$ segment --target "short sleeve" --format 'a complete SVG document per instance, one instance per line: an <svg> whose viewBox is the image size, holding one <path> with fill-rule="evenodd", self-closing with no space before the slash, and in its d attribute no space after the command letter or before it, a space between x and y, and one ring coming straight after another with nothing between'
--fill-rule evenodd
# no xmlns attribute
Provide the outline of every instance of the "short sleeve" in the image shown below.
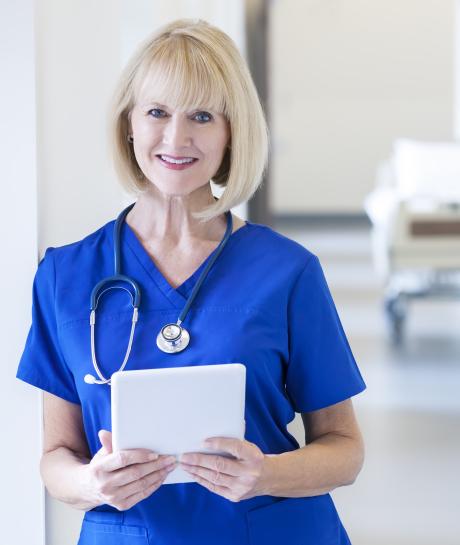
<svg viewBox="0 0 460 545"><path fill-rule="evenodd" d="M366 387L355 360L345 334L318 258L312 255L296 282L290 296L288 312L289 358L286 379L286 392L296 412L309 412L335 404L363 391Z"/></svg>
<svg viewBox="0 0 460 545"><path fill-rule="evenodd" d="M74 403L80 404L73 376L65 362L59 346L57 330L55 306L56 306L55 291L55 269L52 249L48 249L39 265L34 279L33 288L32 311L32 322L17 372L16 377L34 386Z"/></svg>

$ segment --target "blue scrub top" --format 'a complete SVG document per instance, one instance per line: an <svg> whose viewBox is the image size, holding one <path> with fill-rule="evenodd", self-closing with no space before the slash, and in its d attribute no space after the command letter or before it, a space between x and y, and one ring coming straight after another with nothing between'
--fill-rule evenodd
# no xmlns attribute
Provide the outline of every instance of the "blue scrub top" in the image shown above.
<svg viewBox="0 0 460 545"><path fill-rule="evenodd" d="M300 245L265 226L248 222L233 234L209 273L184 323L191 336L190 346L184 351L173 355L162 353L156 346L156 336L163 325L176 320L208 258L189 279L176 289L172 288L151 259L130 227L125 222L121 233L122 271L137 281L142 291L142 300L132 350L127 369L140 369L241 362L246 366L245 439L257 445L265 454L277 454L298 449L299 444L286 428L296 414L317 410L342 401L364 390L365 386L348 343L317 257ZM329 494L302 498L260 496L234 503L195 483L162 485L148 498L123 513L105 504L85 513L79 544L156 545L277 545L281 544L341 545L350 543ZM93 286L102 279L113 274L113 220L81 241L58 248L48 249L37 270L33 290L32 324L17 373L17 378L81 406L87 442L92 456L102 447L96 434L101 429L111 430L110 386L87 385L83 380L86 373L94 374L90 350L89 301ZM104 375L109 376L119 368L125 353L130 331L132 312L129 295L123 290L111 290L99 302L96 332L96 353Z"/></svg>

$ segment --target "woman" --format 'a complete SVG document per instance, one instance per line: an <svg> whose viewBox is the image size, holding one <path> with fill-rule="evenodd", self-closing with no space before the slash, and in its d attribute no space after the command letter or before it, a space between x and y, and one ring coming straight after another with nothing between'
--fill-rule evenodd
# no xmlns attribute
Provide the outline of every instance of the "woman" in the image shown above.
<svg viewBox="0 0 460 545"><path fill-rule="evenodd" d="M44 450L41 462L41 474L50 495L86 511L79 544L237 545L250 544L343 544L349 542L328 492L354 481L363 463L363 445L350 398L365 388L339 320L317 257L301 246L266 227L244 221L227 211L250 197L260 182L267 158L267 132L262 109L246 65L228 36L203 21L180 20L165 26L143 45L125 69L116 94L113 112L114 159L121 179L136 191L137 200L120 225L123 273L136 280L142 291L138 322L133 325L131 299L121 289L96 294L98 330L92 355L86 307L94 286L113 273L114 221L77 243L47 251L34 280L33 321L17 377L44 390ZM126 344L134 325L133 343L125 368L130 369L241 362L246 366L246 439L211 438L210 448L232 454L234 459L210 454L186 453L180 461L142 449L112 453L109 377L127 357ZM155 344L155 336L168 323L174 324L209 263L213 264L183 321L192 338L186 349L170 355ZM302 449L286 429L296 412L302 413L307 445ZM195 482L160 486L177 462L192 475ZM221 199L214 199L209 180L225 187ZM88 378L94 363L99 364L98 379ZM226 242L220 254L216 248Z"/></svg>

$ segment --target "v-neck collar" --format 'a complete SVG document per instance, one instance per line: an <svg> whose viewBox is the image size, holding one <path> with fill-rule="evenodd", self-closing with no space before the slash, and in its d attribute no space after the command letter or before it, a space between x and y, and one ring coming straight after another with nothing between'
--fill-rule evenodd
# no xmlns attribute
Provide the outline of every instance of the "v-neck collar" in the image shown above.
<svg viewBox="0 0 460 545"><path fill-rule="evenodd" d="M176 307L184 306L195 284L204 268L216 251L217 247L213 250L192 274L192 275L176 288L171 286L143 246L130 226L125 222L123 223L121 234L122 241L125 242L157 287ZM246 224L231 234L221 254L216 261L213 268L217 265L227 251L229 247L235 243L248 228L252 224L246 221ZM206 279L205 281L201 289L205 289L206 283ZM209 274L213 273L211 268Z"/></svg>

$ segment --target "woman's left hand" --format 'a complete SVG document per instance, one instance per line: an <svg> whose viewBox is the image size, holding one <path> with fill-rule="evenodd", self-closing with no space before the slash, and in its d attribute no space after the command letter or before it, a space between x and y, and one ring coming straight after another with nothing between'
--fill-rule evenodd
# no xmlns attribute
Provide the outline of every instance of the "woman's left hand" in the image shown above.
<svg viewBox="0 0 460 545"><path fill-rule="evenodd" d="M204 444L208 449L229 453L237 459L226 458L220 455L196 453L184 453L179 460L181 467L194 477L195 481L209 490L234 502L260 495L268 494L268 470L267 463L269 459L256 445L245 440L222 437L214 437L206 440Z"/></svg>

